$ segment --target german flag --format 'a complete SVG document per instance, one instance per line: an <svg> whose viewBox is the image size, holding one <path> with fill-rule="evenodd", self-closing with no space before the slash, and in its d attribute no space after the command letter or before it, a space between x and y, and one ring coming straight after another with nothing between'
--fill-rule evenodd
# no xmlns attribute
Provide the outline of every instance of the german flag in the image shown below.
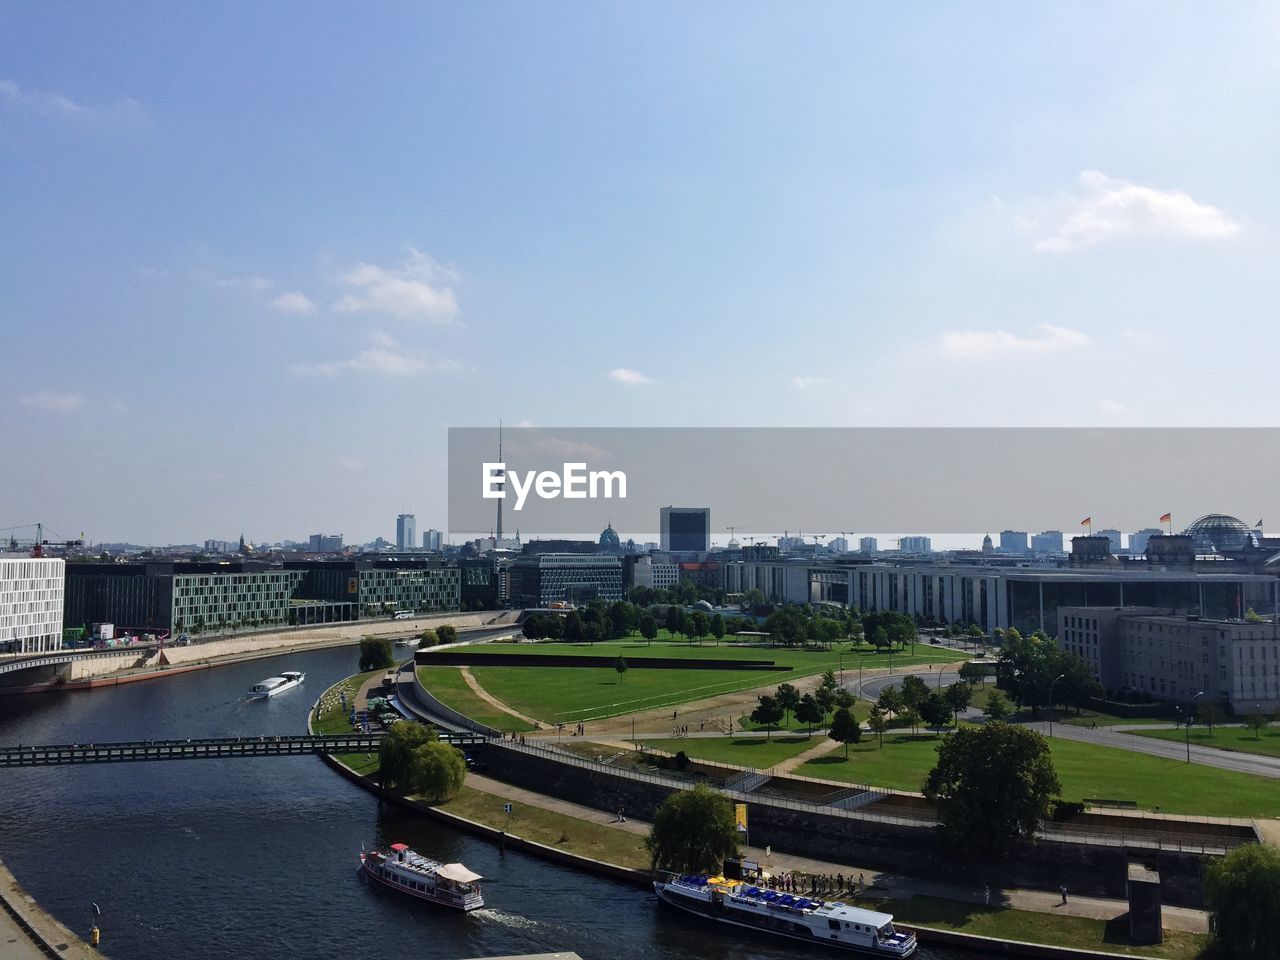
<svg viewBox="0 0 1280 960"><path fill-rule="evenodd" d="M1160 516L1159 522L1164 523L1171 522L1171 513L1165 513Z"/></svg>
<svg viewBox="0 0 1280 960"><path fill-rule="evenodd" d="M1083 519L1080 523L1080 525L1085 526L1091 525L1091 516Z"/></svg>

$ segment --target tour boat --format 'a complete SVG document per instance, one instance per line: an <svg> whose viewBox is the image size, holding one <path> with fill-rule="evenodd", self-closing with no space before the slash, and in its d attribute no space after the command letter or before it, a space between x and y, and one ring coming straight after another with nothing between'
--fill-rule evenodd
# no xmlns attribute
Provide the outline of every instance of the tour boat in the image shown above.
<svg viewBox="0 0 1280 960"><path fill-rule="evenodd" d="M402 843L395 843L387 850L362 851L360 855L361 867L367 876L387 886L419 898L467 912L482 907L484 903L479 883L482 878L459 863L446 864L418 854Z"/></svg>
<svg viewBox="0 0 1280 960"><path fill-rule="evenodd" d="M895 930L892 915L835 902L796 896L718 877L690 875L672 875L667 879L654 882L655 892L661 901L677 908L726 924L769 932L814 944L822 944L848 951L884 957L905 958L913 955L918 947L915 933Z"/></svg>
<svg viewBox="0 0 1280 960"><path fill-rule="evenodd" d="M266 699L293 688L301 684L305 679L305 673L297 671L284 671L279 676L271 677L254 685L250 690L248 695L250 699Z"/></svg>

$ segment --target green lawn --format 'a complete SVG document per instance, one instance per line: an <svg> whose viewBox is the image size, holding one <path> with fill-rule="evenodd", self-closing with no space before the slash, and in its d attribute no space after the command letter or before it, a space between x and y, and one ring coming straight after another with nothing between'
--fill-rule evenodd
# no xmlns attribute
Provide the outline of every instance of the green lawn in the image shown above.
<svg viewBox="0 0 1280 960"><path fill-rule="evenodd" d="M643 741L647 748L674 754L682 750L691 758L756 768L765 769L825 742L834 746L833 742L816 734L811 741L806 736L775 735L769 740L762 734L747 736L699 738L693 737Z"/></svg>
<svg viewBox="0 0 1280 960"><path fill-rule="evenodd" d="M866 906L894 914L896 920L909 927L913 924L969 934L1137 956L1168 958L1172 960L1195 960L1208 946L1208 936L1166 929L1163 943L1156 946L1137 946L1130 943L1127 934L1127 916L1109 921L980 905L917 895L908 899L865 902Z"/></svg>
<svg viewBox="0 0 1280 960"><path fill-rule="evenodd" d="M418 667L416 673L418 682L441 702L471 719L493 728L505 731L526 732L535 729L533 725L513 715L495 707L477 695L466 682L459 667L433 666L428 668Z"/></svg>
<svg viewBox="0 0 1280 960"><path fill-rule="evenodd" d="M384 673L383 668L350 676L334 685L324 692L319 699L319 715L312 717L312 728L317 735L341 734L351 733L352 729L349 718L349 712L355 696L361 686L371 677ZM340 692L345 692L347 708L343 710Z"/></svg>
<svg viewBox="0 0 1280 960"><path fill-rule="evenodd" d="M1226 750L1276 756L1280 756L1280 728L1266 728L1260 731L1256 739L1254 732L1242 727L1218 727L1211 732L1204 727L1193 727L1190 732L1191 744ZM1186 730L1178 729L1129 731L1134 735L1183 743Z"/></svg>
<svg viewBox="0 0 1280 960"><path fill-rule="evenodd" d="M613 668L536 668L471 666L472 673L491 694L524 714L552 723L594 719L658 707L673 706L721 694L792 681L830 669L839 672L842 661L840 652L777 647L763 648L662 643L629 640L584 644L546 643L523 645L520 652L535 655L566 653L632 660L647 657L674 657L685 659L771 660L790 669L764 671L631 669L621 679ZM846 677L862 658L868 668L889 665L887 654L846 654L842 657ZM894 664L940 662L939 651L921 644L914 659L909 651L893 655ZM511 649L486 649L487 644L470 648L478 655L509 653Z"/></svg>
<svg viewBox="0 0 1280 960"><path fill-rule="evenodd" d="M1087 797L1132 800L1145 810L1159 807L1162 812L1236 817L1280 816L1280 789L1274 780L1136 753L1120 749L1053 738L1050 745L1065 799L1077 801ZM808 762L796 770L797 774L918 792L936 758L935 750L943 738L934 736L886 735L882 750L872 734L850 749L850 759L845 762L842 750Z"/></svg>

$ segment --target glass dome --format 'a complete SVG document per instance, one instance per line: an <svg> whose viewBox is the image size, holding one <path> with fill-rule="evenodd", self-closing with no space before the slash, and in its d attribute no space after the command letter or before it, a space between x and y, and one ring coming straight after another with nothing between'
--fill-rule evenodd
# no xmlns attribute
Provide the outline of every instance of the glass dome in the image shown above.
<svg viewBox="0 0 1280 960"><path fill-rule="evenodd" d="M1256 533L1237 518L1219 514L1211 514L1198 518L1184 531L1184 535L1192 537L1196 554L1228 553L1240 551L1257 545Z"/></svg>

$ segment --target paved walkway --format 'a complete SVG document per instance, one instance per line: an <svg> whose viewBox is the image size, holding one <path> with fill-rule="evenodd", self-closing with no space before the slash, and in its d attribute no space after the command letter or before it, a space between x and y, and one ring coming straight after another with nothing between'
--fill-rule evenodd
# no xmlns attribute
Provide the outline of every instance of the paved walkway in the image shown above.
<svg viewBox="0 0 1280 960"><path fill-rule="evenodd" d="M852 882L860 875L865 879L868 894L877 899L887 897L902 899L918 895L971 903L984 903L985 891L980 887L911 878L849 863L833 863L747 846L742 854L759 862L771 874L794 872L824 876L842 874ZM1028 911L1110 920L1128 913L1127 901L1098 898L1069 896L1067 904L1061 904L1059 894L1026 889L992 887L991 904ZM620 823L615 816L595 809L544 795L475 774L467 774L467 785L480 791L582 820L604 825L640 836L647 835L651 824L630 818ZM1208 932L1208 914L1203 911L1165 905L1162 910L1165 929L1204 933ZM846 901L857 902L859 898L851 893L840 894Z"/></svg>
<svg viewBox="0 0 1280 960"><path fill-rule="evenodd" d="M480 698L495 708L532 725L537 729L546 729L547 725L531 717L519 712L487 691L478 681L466 665L460 668L460 674L470 689Z"/></svg>

